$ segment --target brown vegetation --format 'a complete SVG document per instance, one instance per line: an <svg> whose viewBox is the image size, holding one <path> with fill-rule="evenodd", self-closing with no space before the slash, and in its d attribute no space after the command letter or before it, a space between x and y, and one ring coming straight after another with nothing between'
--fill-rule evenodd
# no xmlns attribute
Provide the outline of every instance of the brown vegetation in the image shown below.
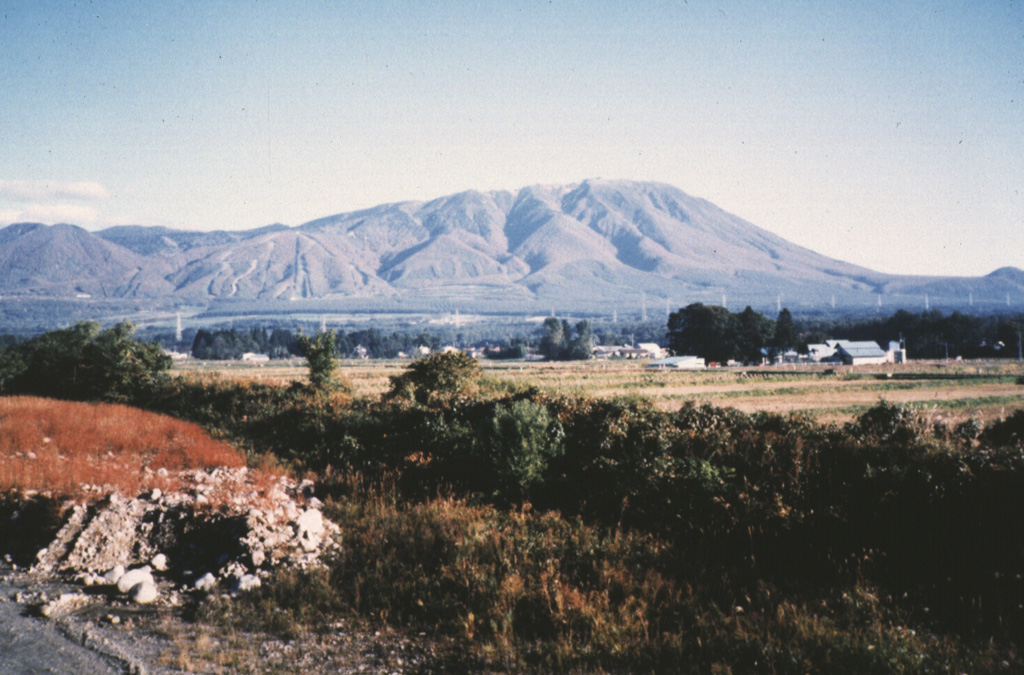
<svg viewBox="0 0 1024 675"><path fill-rule="evenodd" d="M81 497L87 486L98 486L105 491L116 490L126 494L154 488L171 489L175 471L220 466L239 467L245 464L245 458L227 443L213 439L197 425L122 405L80 403L30 397L0 397L0 491L47 492L56 497Z"/></svg>

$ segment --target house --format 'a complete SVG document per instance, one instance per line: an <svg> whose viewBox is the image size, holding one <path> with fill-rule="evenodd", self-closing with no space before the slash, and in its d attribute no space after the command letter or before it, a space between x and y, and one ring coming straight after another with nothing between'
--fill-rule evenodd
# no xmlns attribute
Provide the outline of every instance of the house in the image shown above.
<svg viewBox="0 0 1024 675"><path fill-rule="evenodd" d="M174 361L182 361L187 360L191 358L190 354L165 349L164 354L170 357Z"/></svg>
<svg viewBox="0 0 1024 675"><path fill-rule="evenodd" d="M705 363L703 358L696 356L674 356L652 361L647 364L646 368L659 369L694 370L701 370L705 369Z"/></svg>
<svg viewBox="0 0 1024 675"><path fill-rule="evenodd" d="M668 354L667 350L666 350L655 343L638 343L637 348L647 353L640 355L640 358L648 358L661 359L667 356Z"/></svg>
<svg viewBox="0 0 1024 675"><path fill-rule="evenodd" d="M818 343L814 344L808 344L808 361L817 362L823 361L835 354L835 346L830 346L826 343Z"/></svg>
<svg viewBox="0 0 1024 675"><path fill-rule="evenodd" d="M781 356L782 362L788 364L795 364L800 363L803 359L802 355L795 350L791 349L784 352Z"/></svg>
<svg viewBox="0 0 1024 675"><path fill-rule="evenodd" d="M596 358L601 358L605 359L614 358L626 358L630 359L643 358L650 358L650 353L645 350L638 347L633 347L625 345L620 346L616 345L607 346L603 345L599 345L594 347L593 351Z"/></svg>
<svg viewBox="0 0 1024 675"><path fill-rule="evenodd" d="M888 353L890 356L889 362L894 363L905 363L907 360L905 345L903 343L895 341L890 341L888 344Z"/></svg>
<svg viewBox="0 0 1024 675"><path fill-rule="evenodd" d="M259 364L268 363L270 359L269 355L250 352L247 352L242 354L242 361L245 362Z"/></svg>

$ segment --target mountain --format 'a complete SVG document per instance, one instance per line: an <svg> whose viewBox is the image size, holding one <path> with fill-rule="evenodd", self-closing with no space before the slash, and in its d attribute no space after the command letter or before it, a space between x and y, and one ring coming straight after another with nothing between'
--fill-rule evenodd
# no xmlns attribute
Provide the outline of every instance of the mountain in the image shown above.
<svg viewBox="0 0 1024 675"><path fill-rule="evenodd" d="M91 233L71 225L16 224L0 229L0 294L9 297L100 297L196 304L235 302L267 308L277 302L316 301L321 309L391 309L433 311L439 308L517 313L556 310L596 313L638 309L642 305L677 307L694 301L770 307L781 301L793 310L831 307L868 307L880 303L917 308L929 301L933 306L1002 305L1024 299L1024 271L1005 267L982 277L928 277L885 274L819 255L666 184L588 179L579 184L530 186L517 191L465 192L425 202L402 202L326 217L293 228L278 224L246 231L195 232L158 227L122 226Z"/></svg>
<svg viewBox="0 0 1024 675"><path fill-rule="evenodd" d="M62 224L51 226L34 223L20 223L0 229L0 293L7 295L98 297L122 297L132 295L133 289L144 283L149 292L156 294L170 292L170 286L161 280L161 274L170 268L103 239L77 226Z"/></svg>

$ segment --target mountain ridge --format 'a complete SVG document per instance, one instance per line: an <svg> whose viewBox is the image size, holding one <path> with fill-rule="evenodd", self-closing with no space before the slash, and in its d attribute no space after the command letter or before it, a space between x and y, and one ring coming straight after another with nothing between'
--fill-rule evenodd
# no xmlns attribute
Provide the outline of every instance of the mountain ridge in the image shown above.
<svg viewBox="0 0 1024 675"><path fill-rule="evenodd" d="M976 278L886 274L815 253L729 213L710 202L663 183L590 179L575 184L528 186L515 191L465 191L425 201L395 202L315 219L291 228L279 223L249 230L203 232L137 225L112 227L92 233L73 225L12 224L0 230L0 294L9 297L91 297L164 300L196 304L224 301L264 302L318 300L344 307L349 302L408 307L473 304L473 297L508 298L510 312L552 306L573 312L630 309L648 300L679 306L693 302L764 305L782 302L793 308L909 301L921 296L949 304L1020 302L1024 295L1024 271L1006 267Z"/></svg>

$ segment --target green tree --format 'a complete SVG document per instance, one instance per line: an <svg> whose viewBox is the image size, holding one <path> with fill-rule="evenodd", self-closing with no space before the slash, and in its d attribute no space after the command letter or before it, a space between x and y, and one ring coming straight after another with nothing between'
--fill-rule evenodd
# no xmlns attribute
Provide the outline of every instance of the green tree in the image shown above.
<svg viewBox="0 0 1024 675"><path fill-rule="evenodd" d="M553 317L545 318L543 325L544 334L540 341L539 350L544 357L549 360L560 360L565 352L568 340L568 323Z"/></svg>
<svg viewBox="0 0 1024 675"><path fill-rule="evenodd" d="M338 364L336 356L336 336L334 330L321 332L312 337L299 333L296 342L299 352L306 358L309 372L309 382L316 390L324 390L332 387L335 383L335 374Z"/></svg>
<svg viewBox="0 0 1024 675"><path fill-rule="evenodd" d="M9 383L16 379L25 370L25 364L17 349L13 348L0 348L0 394L6 393L9 387Z"/></svg>
<svg viewBox="0 0 1024 675"><path fill-rule="evenodd" d="M270 337L268 343L268 353L271 358L276 359L288 358L293 353L297 351L296 339L289 330L281 328L275 328Z"/></svg>
<svg viewBox="0 0 1024 675"><path fill-rule="evenodd" d="M122 322L98 334L84 349L84 362L89 373L88 386L91 390L90 397L102 398L110 400L131 401L136 399L166 377L166 372L173 362L157 342L141 343L133 339L134 324Z"/></svg>
<svg viewBox="0 0 1024 675"><path fill-rule="evenodd" d="M595 339L590 321L583 320L576 324L576 334L569 342L568 347L565 351L564 358L568 360L587 360L593 357L593 348Z"/></svg>
<svg viewBox="0 0 1024 675"><path fill-rule="evenodd" d="M788 308L783 308L780 312L776 321L772 338L772 346L777 350L782 353L794 348L799 344L799 335L791 314Z"/></svg>
<svg viewBox="0 0 1024 675"><path fill-rule="evenodd" d="M759 363L762 358L762 349L768 346L772 336L774 326L772 321L747 306L744 310L735 316L736 330L736 356L747 363Z"/></svg>
<svg viewBox="0 0 1024 675"><path fill-rule="evenodd" d="M676 355L695 355L713 362L725 362L736 357L736 319L726 308L718 306L707 306L700 303L694 303L671 314L668 323L668 337L669 347Z"/></svg>

